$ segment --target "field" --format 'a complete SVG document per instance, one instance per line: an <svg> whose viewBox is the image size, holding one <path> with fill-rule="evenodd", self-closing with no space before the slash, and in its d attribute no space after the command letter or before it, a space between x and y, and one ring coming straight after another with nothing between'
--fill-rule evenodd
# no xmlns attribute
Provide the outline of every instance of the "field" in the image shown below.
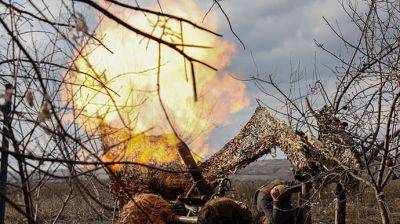
<svg viewBox="0 0 400 224"><path fill-rule="evenodd" d="M109 208L102 207L87 197L82 196L80 192L84 188L74 188L69 198L70 185L63 183L55 183L43 185L34 191L38 199L35 199L35 213L39 223L52 223L62 208L63 212L59 216L58 223L81 224L90 224L117 223L118 212L113 210L115 205L112 197L107 188L107 181L103 182L98 182L90 187L92 193L102 205ZM263 161L255 163L243 170L237 175L232 177L233 189L228 196L245 203L254 211L252 204L252 198L254 193L258 187L268 182L267 180L282 177L287 178L290 173L288 169L289 164L285 161L276 160L268 162ZM373 192L369 189L361 186L356 191L348 193L347 208L347 223L352 224L371 224L380 223L379 213L375 205L375 200ZM315 195L312 206L313 210L313 223L333 223L334 211L334 199L333 188L328 188L319 195ZM393 181L386 189L385 193L392 223L400 223L400 181ZM24 223L24 218L15 211L12 207L7 206L7 223L14 224ZM20 204L23 202L21 194L13 191L9 188L9 194L14 201ZM63 201L68 201L66 207L62 207Z"/></svg>
<svg viewBox="0 0 400 224"><path fill-rule="evenodd" d="M380 218L378 209L375 206L375 200L373 192L361 186L356 190L348 194L347 197L347 223L352 224L373 224L380 223ZM315 195L312 206L313 209L312 216L313 223L319 223L324 224L333 223L334 219L334 188L327 189L319 195ZM253 194L257 188L265 183L265 181L235 181L234 184L235 191L231 193L231 197L241 201L245 202L254 210L251 202ZM387 187L385 193L392 223L400 223L400 181L396 181Z"/></svg>

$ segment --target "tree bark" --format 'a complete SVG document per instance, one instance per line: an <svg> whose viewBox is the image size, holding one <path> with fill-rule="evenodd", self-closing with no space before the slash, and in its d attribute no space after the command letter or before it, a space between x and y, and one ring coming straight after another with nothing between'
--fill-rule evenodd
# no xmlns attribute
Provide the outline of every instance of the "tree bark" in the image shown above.
<svg viewBox="0 0 400 224"><path fill-rule="evenodd" d="M335 224L345 224L346 222L346 191L344 187L341 183L336 183L335 196L336 194L335 213Z"/></svg>
<svg viewBox="0 0 400 224"><path fill-rule="evenodd" d="M383 192L379 192L377 191L375 192L378 205L379 210L380 212L382 224L390 224L390 220L388 212L386 205L385 197L384 196Z"/></svg>
<svg viewBox="0 0 400 224"><path fill-rule="evenodd" d="M311 216L310 198L310 192L311 184L306 182L302 182L301 185L301 190L300 205L302 206L304 215L302 222L304 224L310 224L312 223Z"/></svg>

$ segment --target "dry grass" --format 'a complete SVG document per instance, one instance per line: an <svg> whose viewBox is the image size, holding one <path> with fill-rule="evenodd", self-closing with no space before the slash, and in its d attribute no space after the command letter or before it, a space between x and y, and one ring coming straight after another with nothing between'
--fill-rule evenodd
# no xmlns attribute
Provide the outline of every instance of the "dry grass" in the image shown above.
<svg viewBox="0 0 400 224"><path fill-rule="evenodd" d="M82 224L95 224L112 223L112 212L101 208L94 203L86 203L81 194L75 193L72 196L66 207L64 212L57 223ZM369 189L361 187L359 189L349 194L347 203L349 208L347 209L348 215L347 222L350 224L373 224L380 223L379 213L375 205L375 200L373 192ZM37 201L34 202L37 204L37 215L39 223L51 223L56 216L68 192L68 185L60 183L48 185L42 188ZM327 189L319 195L314 195L313 212L313 219L314 223L333 223L334 206L333 195L333 188ZM257 188L266 183L266 181L258 181L238 180L233 182L234 191L230 192L230 196L234 199L242 201L251 207L253 195ZM390 183L386 190L386 197L390 212L392 223L400 223L400 181ZM7 218L6 223L13 224L25 223L24 218L9 206L7 208ZM106 188L99 187L97 194L102 203L113 206L113 201L111 195ZM10 191L9 192L15 202L22 204L22 198L20 194Z"/></svg>
<svg viewBox="0 0 400 224"><path fill-rule="evenodd" d="M69 200L59 218L57 223L80 224L100 224L111 223L112 215L112 211L108 211L92 201L84 197L80 194L78 189L74 189ZM45 185L41 188L40 193L35 201L34 200L36 215L38 223L52 223L64 203L69 193L69 185L62 183L54 183ZM99 200L106 205L113 206L113 200L110 193L103 186L96 186L96 192L94 192L94 188L87 188L92 190L93 195L97 195ZM15 224L26 223L26 219L10 206L7 204L6 217L6 223ZM21 193L13 192L11 188L8 194L13 201L23 206L23 199Z"/></svg>
<svg viewBox="0 0 400 224"><path fill-rule="evenodd" d="M373 224L380 223L380 217L378 209L377 210L374 194L370 189L361 186L356 190L347 194L347 224ZM332 185L331 187L326 189L320 194L313 196L313 201L312 205L313 213L313 223L318 223L325 224L334 222L334 189ZM267 181L235 181L233 184L235 190L229 194L233 198L244 202L254 210L252 203L252 197L257 188L265 184ZM393 182L386 188L385 193L392 223L400 223L400 181Z"/></svg>

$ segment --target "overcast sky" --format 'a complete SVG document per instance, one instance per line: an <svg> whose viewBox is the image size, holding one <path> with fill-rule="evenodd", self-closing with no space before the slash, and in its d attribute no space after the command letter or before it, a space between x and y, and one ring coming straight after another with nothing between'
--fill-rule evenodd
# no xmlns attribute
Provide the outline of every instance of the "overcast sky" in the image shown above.
<svg viewBox="0 0 400 224"><path fill-rule="evenodd" d="M232 34L227 23L219 12L219 28L226 38L236 42L239 50L233 59L232 65L228 68L232 73L244 78L251 76L256 73L256 68L252 62L250 51L252 51L260 74L273 74L278 82L283 85L288 83L290 72L290 61L294 66L300 64L305 76L304 85L311 81L312 71L316 62L318 73L323 81L333 87L334 82L333 74L324 66L333 66L338 62L319 49L314 42L314 38L335 51L342 50L340 43L323 20L323 16L333 23L337 23L346 37L350 39L357 36L357 31L352 28L339 2L335 0L236 0L224 0L223 6L229 16L235 30L246 46L246 50L241 49L239 43ZM247 120L255 108L255 97L263 99L263 95L252 83L248 83L248 92L252 97L252 107L240 114L233 125L221 128L216 131L212 140L214 144L219 145L229 140Z"/></svg>

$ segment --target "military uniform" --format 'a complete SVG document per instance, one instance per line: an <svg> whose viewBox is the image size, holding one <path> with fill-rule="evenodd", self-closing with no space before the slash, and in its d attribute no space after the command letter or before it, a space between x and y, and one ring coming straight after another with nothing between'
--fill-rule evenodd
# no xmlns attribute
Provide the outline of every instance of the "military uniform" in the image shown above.
<svg viewBox="0 0 400 224"><path fill-rule="evenodd" d="M300 192L302 186L298 185L290 186L289 188L290 183L276 180L268 184L261 187L257 191L254 196L254 202L257 209L262 215L261 220L259 218L259 223L266 224L299 224L303 222L303 213L300 208L294 208L291 203L291 194L296 192ZM285 185L286 190L283 192L274 200L271 195L271 191L275 186Z"/></svg>

